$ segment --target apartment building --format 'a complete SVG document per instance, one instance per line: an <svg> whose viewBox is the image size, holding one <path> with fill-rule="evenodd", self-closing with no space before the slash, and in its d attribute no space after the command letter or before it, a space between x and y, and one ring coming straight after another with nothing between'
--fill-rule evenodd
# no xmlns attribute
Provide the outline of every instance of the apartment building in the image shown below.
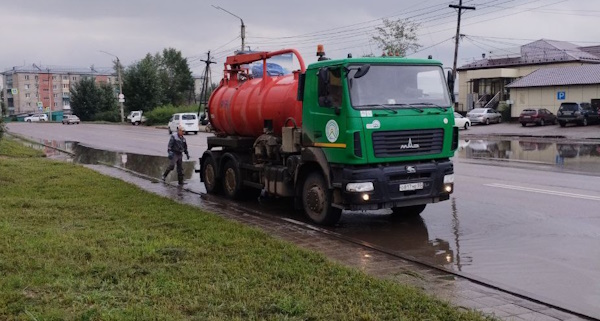
<svg viewBox="0 0 600 321"><path fill-rule="evenodd" d="M29 66L20 66L9 69L1 73L4 86L4 100L7 116L13 115L17 116L39 112L62 112L66 114L71 113L70 98L70 88L80 80L92 78L99 82L104 82L115 86L115 97L118 93L118 78L116 72L110 68L68 68L52 66L39 66L35 65Z"/></svg>

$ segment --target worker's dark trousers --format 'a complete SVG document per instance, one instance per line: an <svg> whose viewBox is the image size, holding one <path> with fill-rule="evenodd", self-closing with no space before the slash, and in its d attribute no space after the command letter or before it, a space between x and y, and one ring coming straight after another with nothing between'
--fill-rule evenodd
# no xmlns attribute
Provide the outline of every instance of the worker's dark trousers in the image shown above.
<svg viewBox="0 0 600 321"><path fill-rule="evenodd" d="M173 153L173 157L170 161L169 165L166 169L163 175L163 178L166 178L170 171L177 167L178 183L181 185L183 185L184 178L182 160L183 156L182 153Z"/></svg>

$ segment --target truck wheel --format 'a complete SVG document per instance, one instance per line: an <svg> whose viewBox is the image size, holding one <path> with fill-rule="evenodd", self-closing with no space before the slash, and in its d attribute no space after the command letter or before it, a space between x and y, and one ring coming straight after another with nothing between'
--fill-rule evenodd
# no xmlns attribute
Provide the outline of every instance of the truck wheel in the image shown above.
<svg viewBox="0 0 600 321"><path fill-rule="evenodd" d="M565 127L566 126L566 122L559 121L560 128L561 127Z"/></svg>
<svg viewBox="0 0 600 321"><path fill-rule="evenodd" d="M221 192L222 188L221 181L217 177L217 168L216 163L213 157L207 157L204 162L203 170L201 174L207 193L212 194L217 194Z"/></svg>
<svg viewBox="0 0 600 321"><path fill-rule="evenodd" d="M241 188L242 186L240 170L239 168L233 160L230 160L225 163L223 170L223 188L225 196L231 199L237 199L240 195Z"/></svg>
<svg viewBox="0 0 600 321"><path fill-rule="evenodd" d="M414 217L419 215L423 212L426 207L426 204L421 204L423 205L418 205L402 207L398 207L392 208L392 217L396 218L403 217L409 218L410 217Z"/></svg>
<svg viewBox="0 0 600 321"><path fill-rule="evenodd" d="M327 187L324 177L319 173L311 173L304 182L302 193L302 204L305 213L314 223L325 225L334 225L341 217L342 210L331 206L332 200L332 192Z"/></svg>

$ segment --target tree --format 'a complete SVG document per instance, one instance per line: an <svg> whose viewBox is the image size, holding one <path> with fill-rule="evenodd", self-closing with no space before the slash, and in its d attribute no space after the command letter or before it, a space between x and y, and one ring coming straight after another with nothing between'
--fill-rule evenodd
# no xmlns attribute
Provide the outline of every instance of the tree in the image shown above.
<svg viewBox="0 0 600 321"><path fill-rule="evenodd" d="M123 92L127 93L126 104L128 110L137 110L148 111L153 109L163 103L163 88L161 80L159 76L159 63L156 58L148 53L145 58L126 69L123 79Z"/></svg>
<svg viewBox="0 0 600 321"><path fill-rule="evenodd" d="M71 88L71 105L73 112L79 116L81 120L101 120L118 121L118 110L117 101L113 89L110 85L105 83L97 84L93 78L83 79Z"/></svg>
<svg viewBox="0 0 600 321"><path fill-rule="evenodd" d="M401 19L395 20L383 19L383 26L375 28L378 34L371 38L378 44L376 45L386 53L393 53L394 55L398 54L401 56L406 56L409 50L415 51L422 46L418 42L417 31L420 25L407 19Z"/></svg>
<svg viewBox="0 0 600 321"><path fill-rule="evenodd" d="M188 64L187 59L182 57L181 52L171 48L163 50L160 67L161 77L163 81L165 99L172 105L181 105L189 101L190 93L192 93L194 89L194 80Z"/></svg>
<svg viewBox="0 0 600 321"><path fill-rule="evenodd" d="M148 111L153 109L158 106L171 104L176 106L186 103L192 95L194 87L194 81L186 59L182 57L181 52L171 48L163 50L162 54L157 53L153 56L148 53L145 58L131 66L124 72L123 83L123 92L126 93L126 105L128 110L139 110Z"/></svg>
<svg viewBox="0 0 600 321"><path fill-rule="evenodd" d="M83 78L70 89L71 99L71 107L74 114L78 115L79 118L84 121L88 121L93 120L95 115L98 110L98 93L93 79L87 79Z"/></svg>

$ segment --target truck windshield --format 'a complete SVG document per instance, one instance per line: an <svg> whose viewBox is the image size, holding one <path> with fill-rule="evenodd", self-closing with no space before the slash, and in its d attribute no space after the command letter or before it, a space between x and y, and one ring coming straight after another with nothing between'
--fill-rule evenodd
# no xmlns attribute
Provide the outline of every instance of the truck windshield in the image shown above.
<svg viewBox="0 0 600 321"><path fill-rule="evenodd" d="M348 84L352 106L358 109L378 109L382 105L388 108L432 108L447 107L451 104L443 72L441 66L415 65L411 66L405 65L371 65L369 71L363 76L359 78L352 78L356 70L351 70L348 75Z"/></svg>

